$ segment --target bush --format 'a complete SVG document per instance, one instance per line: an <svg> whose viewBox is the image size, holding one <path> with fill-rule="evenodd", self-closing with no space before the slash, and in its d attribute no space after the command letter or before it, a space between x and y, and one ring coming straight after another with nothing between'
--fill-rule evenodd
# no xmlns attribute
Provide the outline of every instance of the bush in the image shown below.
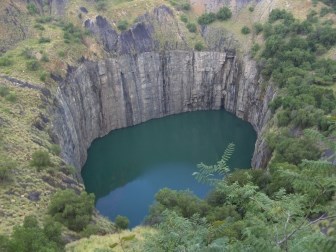
<svg viewBox="0 0 336 252"><path fill-rule="evenodd" d="M42 150L38 150L33 153L31 162L31 166L36 167L38 171L42 170L42 168L45 168L51 164L50 157L48 152Z"/></svg>
<svg viewBox="0 0 336 252"><path fill-rule="evenodd" d="M188 23L187 26L187 30L188 28L189 32L195 33L197 31L197 27L195 23Z"/></svg>
<svg viewBox="0 0 336 252"><path fill-rule="evenodd" d="M184 14L182 14L180 18L181 21L185 23L188 23L188 17Z"/></svg>
<svg viewBox="0 0 336 252"><path fill-rule="evenodd" d="M99 11L106 10L107 5L107 1L105 0L96 0L96 9Z"/></svg>
<svg viewBox="0 0 336 252"><path fill-rule="evenodd" d="M9 66L10 66L14 63L13 62L10 58L6 57L1 57L0 60L0 66L4 67Z"/></svg>
<svg viewBox="0 0 336 252"><path fill-rule="evenodd" d="M261 46L257 43L253 44L253 45L251 49L251 53L253 57L256 55L261 48Z"/></svg>
<svg viewBox="0 0 336 252"><path fill-rule="evenodd" d="M30 71L36 71L40 68L40 64L35 58L34 60L28 61L26 64L26 69Z"/></svg>
<svg viewBox="0 0 336 252"><path fill-rule="evenodd" d="M117 227L117 228L122 229L127 229L129 225L129 219L127 217L118 215L115 219L115 223Z"/></svg>
<svg viewBox="0 0 336 252"><path fill-rule="evenodd" d="M28 5L27 3L27 8L28 12L30 15L34 15L38 13L38 10L35 4L31 3L29 3Z"/></svg>
<svg viewBox="0 0 336 252"><path fill-rule="evenodd" d="M41 61L45 62L49 62L49 58L47 54L43 53L41 60Z"/></svg>
<svg viewBox="0 0 336 252"><path fill-rule="evenodd" d="M56 223L50 221L44 224L44 228L41 229L35 216L28 216L24 218L24 222L22 226L15 226L11 237L5 238L2 242L0 237L0 250L7 252L17 252L46 251L52 252L63 251L64 245L61 236L61 229L60 224Z"/></svg>
<svg viewBox="0 0 336 252"><path fill-rule="evenodd" d="M212 13L206 13L202 15L198 18L198 23L201 25L208 25L212 23L216 20L216 14Z"/></svg>
<svg viewBox="0 0 336 252"><path fill-rule="evenodd" d="M76 168L74 166L70 165L66 165L62 170L66 175L72 175L76 174Z"/></svg>
<svg viewBox="0 0 336 252"><path fill-rule="evenodd" d="M253 12L254 11L254 7L252 6L250 6L249 9L250 12Z"/></svg>
<svg viewBox="0 0 336 252"><path fill-rule="evenodd" d="M217 19L218 19L222 21L224 21L230 19L232 15L232 13L230 9L226 7L221 8L219 11L218 11L216 15Z"/></svg>
<svg viewBox="0 0 336 252"><path fill-rule="evenodd" d="M8 87L6 86L0 86L0 96L3 97L7 97L5 96L9 95L10 92Z"/></svg>
<svg viewBox="0 0 336 252"><path fill-rule="evenodd" d="M5 98L6 98L6 100L13 103L17 101L17 97L15 93L14 92L10 92Z"/></svg>
<svg viewBox="0 0 336 252"><path fill-rule="evenodd" d="M246 26L245 26L241 29L241 33L245 35L249 34L250 32L250 28Z"/></svg>
<svg viewBox="0 0 336 252"><path fill-rule="evenodd" d="M58 156L61 152L61 147L60 146L56 144L52 144L50 148L51 153L52 153Z"/></svg>
<svg viewBox="0 0 336 252"><path fill-rule="evenodd" d="M27 48L27 47L23 49L20 55L24 57L26 59L30 59L34 58L34 54L32 49L31 48Z"/></svg>
<svg viewBox="0 0 336 252"><path fill-rule="evenodd" d="M39 41L37 41L41 44L46 43L50 43L51 41L51 39L49 38L44 37L40 37Z"/></svg>
<svg viewBox="0 0 336 252"><path fill-rule="evenodd" d="M255 23L254 26L255 33L258 35L259 34L263 31L263 25L260 23Z"/></svg>
<svg viewBox="0 0 336 252"><path fill-rule="evenodd" d="M125 31L128 27L128 22L126 20L122 20L118 22L117 27L120 31Z"/></svg>
<svg viewBox="0 0 336 252"><path fill-rule="evenodd" d="M196 51L201 51L205 48L204 47L203 43L199 42L198 41L195 45L195 47L194 47Z"/></svg>
<svg viewBox="0 0 336 252"><path fill-rule="evenodd" d="M9 181L11 177L11 171L15 168L16 164L14 161L4 157L0 157L0 182L2 182Z"/></svg>
<svg viewBox="0 0 336 252"><path fill-rule="evenodd" d="M58 222L62 223L70 229L74 231L81 231L89 224L91 220L94 207L94 195L83 192L78 196L73 190L67 189L68 190L59 191L52 197L51 202L48 209L48 213Z"/></svg>

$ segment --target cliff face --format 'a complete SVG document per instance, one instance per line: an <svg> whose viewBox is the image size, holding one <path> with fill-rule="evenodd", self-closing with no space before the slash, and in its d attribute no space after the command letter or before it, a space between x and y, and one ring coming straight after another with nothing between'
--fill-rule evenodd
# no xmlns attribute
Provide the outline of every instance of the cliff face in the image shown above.
<svg viewBox="0 0 336 252"><path fill-rule="evenodd" d="M165 52L149 52L136 55L124 55L98 62L86 62L70 74L68 78L62 82L58 90L54 127L57 136L62 147L65 160L79 168L83 165L86 159L87 149L95 138L103 136L112 130L137 124L152 119L183 112L199 110L224 108L228 111L249 122L253 125L259 136L270 115L268 111L268 102L274 97L274 92L271 87L264 91L258 83L259 75L255 63L247 59L238 60L234 55L228 55L224 52L163 51ZM262 140L258 138L253 163L254 167L265 166L266 157L260 152L264 146Z"/></svg>
<svg viewBox="0 0 336 252"><path fill-rule="evenodd" d="M112 130L137 124L151 119L189 111L224 109L251 123L258 134L258 138L252 163L252 167L265 167L268 161L269 155L266 144L261 136L271 115L268 109L268 103L273 99L275 92L270 86L265 89L261 87L257 64L247 56L238 58L233 47L232 39L227 39L222 32L214 31L218 35L212 45L208 43L209 52L195 52L187 47L173 14L169 8L163 6L154 10L152 14L145 14L131 29L120 34L113 30L109 22L103 17L98 16L85 22L85 26L94 34L104 47L107 53L106 59L98 62L85 61L76 69L69 68L68 77L60 81L55 102L54 131L62 148L65 161L74 165L78 168L82 167L86 159L88 147L95 138L104 136ZM172 40L161 49L157 39L156 29L169 33L168 29L175 30L174 34L177 38ZM204 30L203 35L206 40L213 32Z"/></svg>

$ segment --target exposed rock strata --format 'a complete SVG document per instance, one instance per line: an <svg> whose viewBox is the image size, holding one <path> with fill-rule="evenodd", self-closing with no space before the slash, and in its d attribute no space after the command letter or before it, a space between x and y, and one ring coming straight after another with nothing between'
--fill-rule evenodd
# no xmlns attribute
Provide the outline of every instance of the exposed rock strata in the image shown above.
<svg viewBox="0 0 336 252"><path fill-rule="evenodd" d="M253 125L259 137L270 116L267 105L274 95L274 91L270 86L265 90L260 86L258 69L255 62L245 58L240 60L232 55L228 55L224 52L163 51L165 52L147 52L136 55L128 54L98 62L86 62L77 69L70 73L68 78L61 83L58 91L54 127L56 133L63 150L64 159L79 168L84 164L87 154L87 149L95 138L104 136L112 130L137 124L151 119L189 111L224 108L228 111L249 122ZM263 167L268 161L263 140L258 138L252 165L256 167Z"/></svg>

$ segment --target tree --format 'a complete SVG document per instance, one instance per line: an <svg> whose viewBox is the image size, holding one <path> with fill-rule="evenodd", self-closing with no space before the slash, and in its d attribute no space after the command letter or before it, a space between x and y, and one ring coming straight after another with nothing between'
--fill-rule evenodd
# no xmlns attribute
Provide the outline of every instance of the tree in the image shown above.
<svg viewBox="0 0 336 252"><path fill-rule="evenodd" d="M115 223L118 228L121 229L127 229L129 225L129 219L127 217L118 215L115 219Z"/></svg>
<svg viewBox="0 0 336 252"><path fill-rule="evenodd" d="M59 191L52 197L51 202L48 209L48 213L58 222L62 223L70 229L76 231L81 231L88 225L91 220L94 207L94 195L83 192L78 196L73 190L67 189L68 190Z"/></svg>
<svg viewBox="0 0 336 252"><path fill-rule="evenodd" d="M12 235L9 237L0 237L0 245L1 251L8 252L15 252L20 251L20 252L43 251L54 252L63 251L64 244L61 238L61 229L60 225L54 222L49 222L44 225L44 229L40 227L37 220L35 216L28 216L24 218L24 222L22 226L15 226Z"/></svg>
<svg viewBox="0 0 336 252"><path fill-rule="evenodd" d="M224 21L230 19L232 15L232 13L230 9L226 7L224 7L222 8L218 11L216 15L217 19Z"/></svg>

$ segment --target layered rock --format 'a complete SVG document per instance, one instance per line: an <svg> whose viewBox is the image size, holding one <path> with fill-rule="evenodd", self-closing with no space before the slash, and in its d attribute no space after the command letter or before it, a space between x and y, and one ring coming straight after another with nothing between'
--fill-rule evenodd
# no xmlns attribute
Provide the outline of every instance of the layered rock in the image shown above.
<svg viewBox="0 0 336 252"><path fill-rule="evenodd" d="M259 85L259 75L256 64L246 58L240 60L235 56L220 52L168 51L161 52L147 52L136 55L128 54L98 62L86 62L71 73L67 79L63 81L58 89L54 128L63 150L63 156L65 160L79 168L83 165L86 159L88 147L95 138L104 136L112 130L137 124L152 119L189 111L204 110L224 109L251 123L259 135L269 118L268 103L274 96L274 92L271 87L264 90ZM260 138L256 145L256 150L253 161L253 166L257 167L264 166L267 160L260 151L265 146Z"/></svg>

